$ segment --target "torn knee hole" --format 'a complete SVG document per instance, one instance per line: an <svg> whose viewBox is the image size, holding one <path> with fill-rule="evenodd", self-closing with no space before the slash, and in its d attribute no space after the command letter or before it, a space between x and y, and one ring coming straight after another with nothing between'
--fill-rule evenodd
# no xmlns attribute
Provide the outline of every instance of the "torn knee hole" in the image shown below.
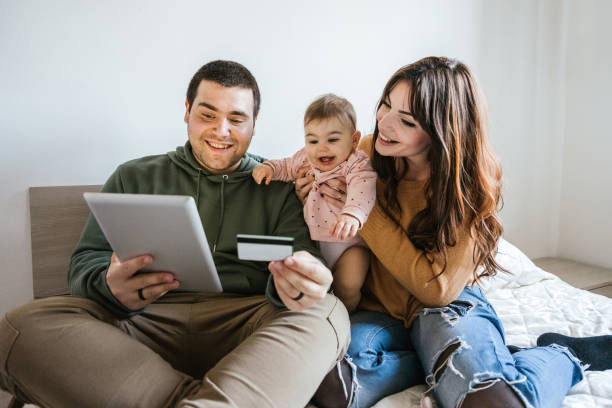
<svg viewBox="0 0 612 408"><path fill-rule="evenodd" d="M491 380L485 381L474 385L473 388L476 389L486 388L491 386L498 381L497 379L493 379Z"/></svg>
<svg viewBox="0 0 612 408"><path fill-rule="evenodd" d="M465 315L469 313L474 306L474 304L466 301L456 300L445 307L437 309L440 313L443 320L447 322L451 326L456 325L460 318Z"/></svg>
<svg viewBox="0 0 612 408"><path fill-rule="evenodd" d="M466 311L469 311L474 305L472 302L460 300L456 300L450 303L452 305L465 308Z"/></svg>
<svg viewBox="0 0 612 408"><path fill-rule="evenodd" d="M433 370L434 374L435 382L438 382L440 377L448 365L448 362L452 354L461 346L461 342L457 342L449 345L440 355L434 366Z"/></svg>

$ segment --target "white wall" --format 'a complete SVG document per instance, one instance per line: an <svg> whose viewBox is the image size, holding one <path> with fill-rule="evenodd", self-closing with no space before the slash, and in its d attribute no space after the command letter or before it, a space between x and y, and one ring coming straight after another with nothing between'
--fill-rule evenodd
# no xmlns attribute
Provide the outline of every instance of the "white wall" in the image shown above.
<svg viewBox="0 0 612 408"><path fill-rule="evenodd" d="M318 93L335 92L350 99L358 112L358 126L365 134L373 130L374 106L386 80L398 67L428 55L449 55L467 62L479 78L489 102L492 141L505 169L505 208L502 214L507 237L531 256L543 256L555 253L559 211L562 123L558 120L564 109L563 88L557 87L564 75L564 36L568 1L543 0L507 2L503 0L378 2L364 1L311 1L297 6L297 2L236 0L231 2L180 1L170 8L162 1L0 1L0 133L3 143L0 152L0 265L0 314L32 298L27 187L32 186L102 183L118 163L139 156L164 152L184 143L186 136L183 114L184 92L191 76L203 63L217 58L238 60L255 74L262 91L262 107L251 151L272 157L290 154L302 145L301 117L306 106Z"/></svg>
<svg viewBox="0 0 612 408"><path fill-rule="evenodd" d="M612 2L591 0L570 3L567 61L567 112L565 118L565 145L563 157L563 165L559 249L560 256L606 267L612 268L612 169L612 129L611 125L612 65Z"/></svg>
<svg viewBox="0 0 612 408"><path fill-rule="evenodd" d="M504 208L501 213L506 237L532 258L555 255L558 231L561 161L563 124L560 120L564 111L564 97L563 86L565 37L568 2L555 0L521 2L513 1L497 1L484 3L482 21L482 42L483 64L487 68L481 72L482 85L488 98L492 141L495 150L502 162L504 174Z"/></svg>

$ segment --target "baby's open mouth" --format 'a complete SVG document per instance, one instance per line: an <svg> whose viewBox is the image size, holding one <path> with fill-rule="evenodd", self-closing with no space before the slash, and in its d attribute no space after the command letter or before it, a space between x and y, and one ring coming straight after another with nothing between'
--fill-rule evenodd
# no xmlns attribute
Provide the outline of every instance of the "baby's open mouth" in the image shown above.
<svg viewBox="0 0 612 408"><path fill-rule="evenodd" d="M319 161L324 164L328 164L332 162L335 158L335 156L323 156L318 158Z"/></svg>

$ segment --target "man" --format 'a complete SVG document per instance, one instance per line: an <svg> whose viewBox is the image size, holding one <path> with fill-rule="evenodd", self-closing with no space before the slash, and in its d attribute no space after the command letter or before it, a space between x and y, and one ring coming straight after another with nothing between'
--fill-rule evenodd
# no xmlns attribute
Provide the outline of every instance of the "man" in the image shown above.
<svg viewBox="0 0 612 408"><path fill-rule="evenodd" d="M70 263L69 281L73 296L38 300L8 313L0 322L0 386L22 399L50 407L304 407L329 369L343 356L349 341L349 319L343 304L327 291L332 281L331 272L322 264L303 219L302 208L290 184L278 183L260 187L252 180L251 171L263 159L246 153L252 137L260 103L258 85L248 69L232 61L214 61L203 66L192 78L187 93L185 119L189 141L172 153L133 160L120 166L102 188L107 192L192 195L195 199L224 290L222 294L173 292L181 287L170 272L135 274L153 261L149 254L120 262L91 215ZM236 253L236 233L294 236L296 253L281 262L262 263L238 260Z"/></svg>

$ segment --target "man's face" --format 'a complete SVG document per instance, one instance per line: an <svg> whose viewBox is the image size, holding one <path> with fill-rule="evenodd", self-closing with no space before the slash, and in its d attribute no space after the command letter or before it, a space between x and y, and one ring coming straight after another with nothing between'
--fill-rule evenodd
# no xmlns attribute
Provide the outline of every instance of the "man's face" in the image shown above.
<svg viewBox="0 0 612 408"><path fill-rule="evenodd" d="M252 90L247 88L233 87L224 87L216 82L204 80L199 84L191 109L186 101L186 111L184 119L188 126L188 135L192 148L194 156L201 166L213 174L225 174L234 171L240 164L241 159L247 150L254 133L254 124L256 119L253 115L254 102Z"/></svg>

